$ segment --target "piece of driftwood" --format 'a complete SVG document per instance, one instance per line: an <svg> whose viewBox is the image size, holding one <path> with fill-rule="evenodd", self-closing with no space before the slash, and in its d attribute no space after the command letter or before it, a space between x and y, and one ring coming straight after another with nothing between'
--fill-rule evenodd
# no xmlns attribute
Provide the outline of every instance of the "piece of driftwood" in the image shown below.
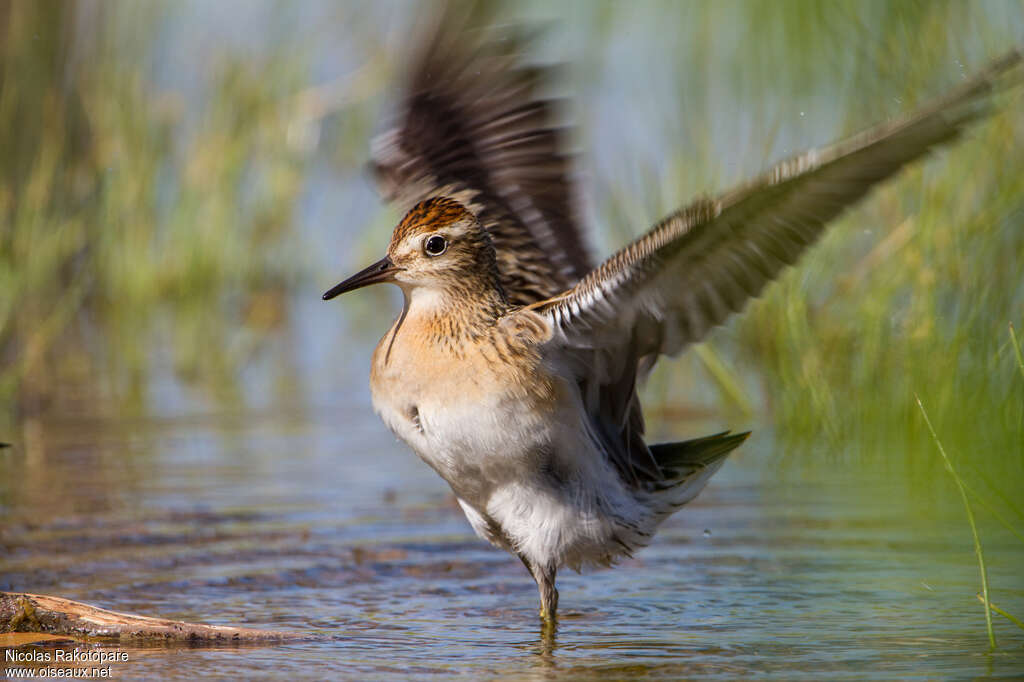
<svg viewBox="0 0 1024 682"><path fill-rule="evenodd" d="M213 625L197 624L117 612L59 597L22 593L0 592L0 633L19 632L34 632L75 637L118 639L158 639L214 643L245 642L265 642L310 638L299 633Z"/></svg>

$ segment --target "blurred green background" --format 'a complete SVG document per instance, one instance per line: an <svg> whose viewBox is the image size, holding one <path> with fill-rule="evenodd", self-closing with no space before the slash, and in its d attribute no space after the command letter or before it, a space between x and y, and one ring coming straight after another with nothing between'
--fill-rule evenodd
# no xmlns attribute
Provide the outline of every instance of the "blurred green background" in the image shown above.
<svg viewBox="0 0 1024 682"><path fill-rule="evenodd" d="M398 310L398 291L375 288L328 305L318 299L326 287L380 257L398 215L381 204L363 171L372 135L384 128L399 96L408 38L430 7L408 2L341 2L0 0L0 439L15 445L0 456L0 510L30 509L47 495L75 489L78 475L35 478L36 488L3 472L45 469L57 438L99 439L118 425L164 420L182 434L211 417L250 425L329 414L335 435L367 421L369 352ZM979 514L982 533L1010 533L1024 550L1024 367L1009 331L1024 332L1024 91L1019 84L995 98L994 114L954 146L904 172L835 224L821 243L737 318L679 359L661 362L644 391L652 440L693 435L703 427L754 428L770 458L789 494L824 470L849 478L845 501L871 506L881 477L906 494L905 512L924 523L961 504L914 397L919 395ZM540 26L529 60L563 64L550 91L570 97L583 210L598 260L692 197L725 189L784 157L914 109L1024 41L1024 11L1020 2L588 2L496 4L493 21ZM140 481L149 459L116 452ZM391 442L383 426L373 421L373 442ZM1021 583L998 585L1024 600Z"/></svg>
<svg viewBox="0 0 1024 682"><path fill-rule="evenodd" d="M342 307L308 304L322 287L376 256L396 215L378 204L361 172L370 136L384 125L401 81L404 37L426 9L412 4L15 2L0 2L0 407L1 434L18 442L25 422L69 413L135 415L178 409L296 409L296 405L329 403L333 390L312 367L358 359L328 352L349 337L366 343L387 324L373 318L387 292L373 292ZM935 468L913 393L918 392L951 448L991 475L1022 481L1024 386L1012 349L1009 324L1024 327L1024 164L1019 92L1012 92L991 119L954 148L910 170L837 224L822 243L742 316L680 362L663 363L648 389L655 429L678 413L723 409L759 415L775 426L785 451L815 462L846 454L878 465ZM784 156L914 108L1022 40L1020 3L642 3L635 6L579 2L548 9L541 3L496 7L495 20L544 24L531 59L567 64L553 89L572 96L584 210L594 230L594 255L605 254L693 195L721 190ZM293 343L295 325L325 341ZM342 327L297 319L351 317ZM246 385L246 368L264 367L262 380Z"/></svg>

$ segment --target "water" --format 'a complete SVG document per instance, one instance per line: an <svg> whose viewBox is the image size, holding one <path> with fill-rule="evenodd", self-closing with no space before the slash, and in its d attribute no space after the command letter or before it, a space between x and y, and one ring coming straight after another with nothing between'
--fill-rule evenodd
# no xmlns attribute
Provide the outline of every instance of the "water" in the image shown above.
<svg viewBox="0 0 1024 682"><path fill-rule="evenodd" d="M12 481L0 519L0 588L64 596L119 610L191 621L290 630L316 636L312 641L257 647L127 646L128 661L112 665L122 679L191 679L201 674L228 679L406 678L456 674L470 678L623 677L817 678L823 675L858 678L1003 676L1024 673L1024 635L998 618L999 651L988 654L975 565L960 510L952 509L924 522L907 511L903 484L837 467L826 474L776 470L770 431L761 430L715 478L704 494L665 525L653 545L613 570L560 576L561 620L553 636L540 632L535 586L517 560L475 538L444 483L384 431L357 396L345 407L321 411L119 421L88 419L44 424L34 446L5 451L3 464ZM999 604L1020 614L1024 598L1019 572L1020 551L1009 540L985 545Z"/></svg>
<svg viewBox="0 0 1024 682"><path fill-rule="evenodd" d="M314 281L293 296L284 327L239 366L236 407L176 377L174 350L153 341L173 338L180 321L160 317L147 344L109 334L91 345L114 347L113 355L149 344L154 357L137 406L106 406L88 389L78 397L63 389L46 417L28 421L22 433L0 436L17 447L0 451L0 589L58 595L117 610L191 621L296 631L312 639L275 646L131 646L112 672L121 679L377 679L459 675L466 678L846 678L850 679L1024 677L1024 633L996 615L997 651L989 654L971 539L959 500L942 478L932 498L915 485L856 464L780 467L780 450L767 423L729 461L700 498L666 523L653 545L613 570L559 576L561 623L554 634L540 631L536 587L517 560L475 538L443 482L389 435L370 410L366 382L370 349L398 307L394 292L365 292L328 308L317 294L381 255L388 233L368 234L380 207L371 187L357 175L368 141L356 134L358 150L339 169L321 159L311 166L297 213ZM555 62L569 59L586 174L582 203L595 226L595 253L605 254L690 197L750 176L769 160L849 131L845 80L820 76L802 91L801 61L755 59L734 56L744 38L728 17L744 5L728 6L710 33L696 4L668 22L662 6L622 6L609 16L585 3L550 6L563 15L543 42ZM412 18L401 5L302 4L290 21L278 21L273 5L190 3L170 15L154 43L153 82L180 95L196 117L203 113L202 76L224 45L264 52L277 25L305 50L315 85L342 79L370 60L379 41L399 42ZM983 535L995 603L1024 616L1023 547L986 516ZM848 74L866 48L841 11L832 33L828 73ZM345 132L361 117L382 121L386 108L357 102L323 125L325 138ZM708 424L674 424L665 437L694 437L724 426L748 427L741 418L712 415ZM607 199L631 196L629 219L608 214ZM391 96L400 66L396 62L371 97ZM852 122L866 125L887 113L880 104ZM721 76L739 63L747 91ZM770 32L749 43L773 45Z"/></svg>

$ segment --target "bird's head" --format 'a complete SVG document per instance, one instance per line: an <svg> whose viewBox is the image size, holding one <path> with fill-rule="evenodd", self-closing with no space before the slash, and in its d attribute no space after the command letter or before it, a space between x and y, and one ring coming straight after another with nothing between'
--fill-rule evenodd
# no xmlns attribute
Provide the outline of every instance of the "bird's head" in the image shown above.
<svg viewBox="0 0 1024 682"><path fill-rule="evenodd" d="M447 197L435 197L418 202L396 226L385 257L332 288L322 296L326 301L343 293L375 283L394 282L407 291L421 287L443 291L456 291L484 287L498 288L496 257L490 236L474 214L457 200Z"/></svg>

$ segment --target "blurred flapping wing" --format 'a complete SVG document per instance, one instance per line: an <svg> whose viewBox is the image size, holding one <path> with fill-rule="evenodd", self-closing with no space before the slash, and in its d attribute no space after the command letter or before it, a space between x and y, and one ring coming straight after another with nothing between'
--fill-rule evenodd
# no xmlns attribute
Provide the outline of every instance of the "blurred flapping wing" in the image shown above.
<svg viewBox="0 0 1024 682"><path fill-rule="evenodd" d="M1020 63L1022 54L1015 50L989 65L985 70L911 116L882 124L831 146L810 151L780 163L758 178L713 200L700 200L666 218L643 236L607 260L566 293L534 307L548 315L556 331L556 339L569 349L592 350L606 357L602 360L589 354L576 358L585 365L602 367L601 383L619 382L622 372L636 372L608 356L628 352L632 357L623 362L641 361L641 371L662 354L674 354L705 337L709 330L739 310L819 237L827 223L866 195L872 187L937 146L955 139L967 125L984 114L995 79Z"/></svg>
<svg viewBox="0 0 1024 682"><path fill-rule="evenodd" d="M762 176L713 200L699 200L666 218L647 233L585 276L573 289L529 308L548 317L554 331L551 343L554 357L576 376L594 430L609 457L626 480L658 482L663 473L642 438L644 425L635 390L636 378L645 374L661 354L674 354L705 337L709 330L739 310L819 237L827 223L862 198L875 185L936 146L954 140L969 123L985 113L986 97L998 76L1021 62L1020 52L1014 52L991 64L986 70L912 116L877 126L829 147L810 151L776 165Z"/></svg>
<svg viewBox="0 0 1024 682"><path fill-rule="evenodd" d="M548 76L546 69L523 66L519 58L524 39L510 32L489 40L465 27L466 17L450 10L435 18L436 24L415 59L399 125L374 140L372 169L383 194L405 210L424 198L445 194L466 202L489 231L496 249L502 284L512 304L526 304L545 299L575 284L591 267L578 226L570 178L570 159L561 151L566 130L556 127L554 119L557 102L540 98L539 90Z"/></svg>

